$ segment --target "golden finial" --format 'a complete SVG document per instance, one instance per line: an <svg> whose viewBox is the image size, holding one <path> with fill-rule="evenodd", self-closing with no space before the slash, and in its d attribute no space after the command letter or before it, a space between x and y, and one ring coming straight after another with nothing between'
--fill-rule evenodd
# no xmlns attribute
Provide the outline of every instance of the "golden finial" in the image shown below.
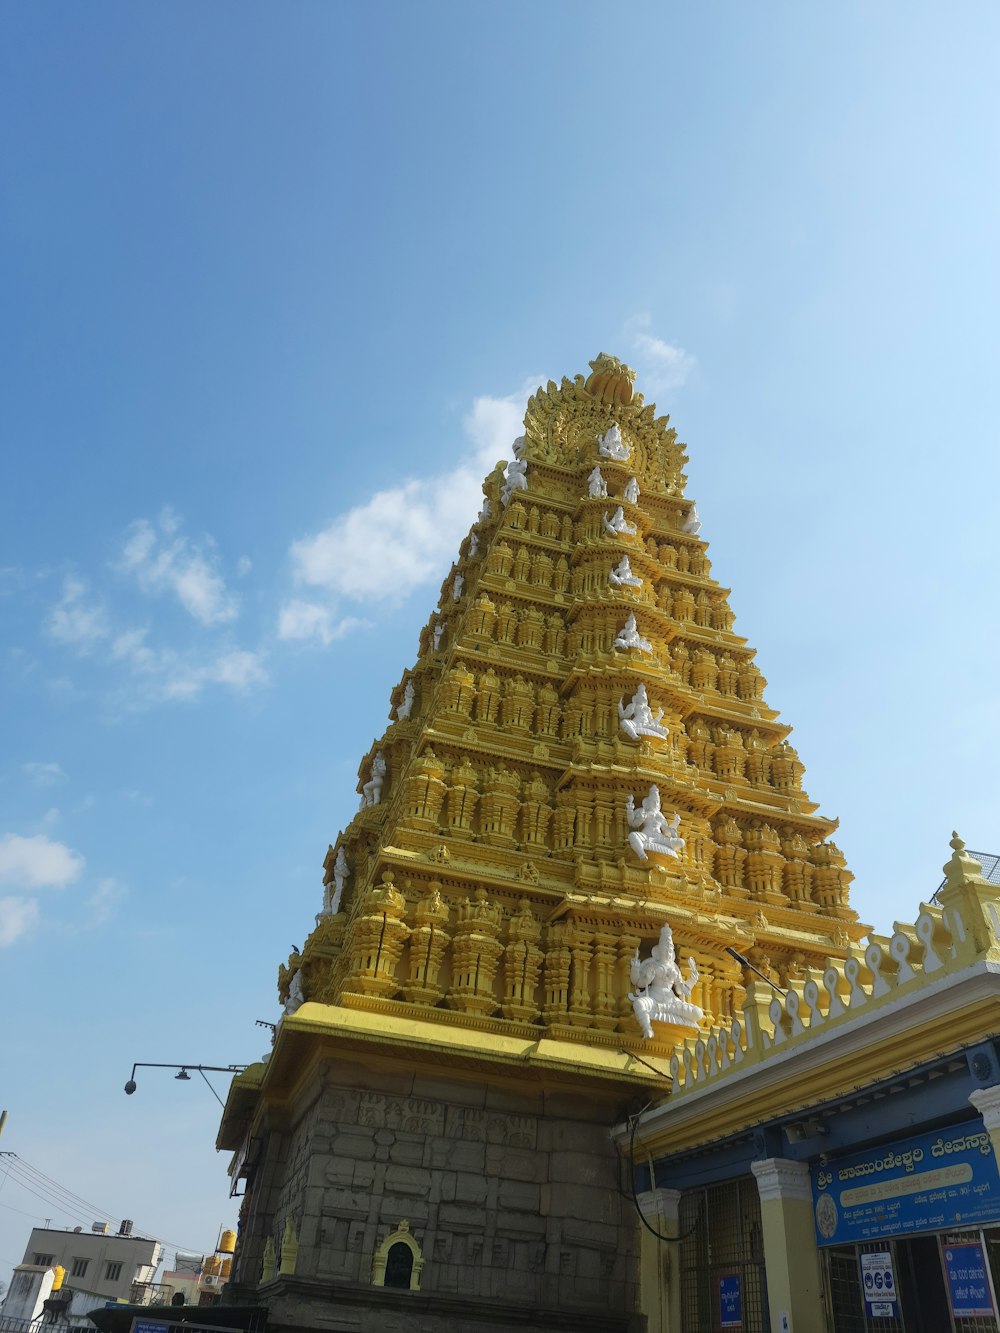
<svg viewBox="0 0 1000 1333"><path fill-rule="evenodd" d="M606 405L627 404L632 400L634 381L637 373L618 358L602 352L589 364L593 372L588 378L584 386L587 392Z"/></svg>
<svg viewBox="0 0 1000 1333"><path fill-rule="evenodd" d="M953 851L953 855L943 868L946 879L946 888L954 887L967 882L983 883L982 865L965 851L966 844L954 830L949 844Z"/></svg>

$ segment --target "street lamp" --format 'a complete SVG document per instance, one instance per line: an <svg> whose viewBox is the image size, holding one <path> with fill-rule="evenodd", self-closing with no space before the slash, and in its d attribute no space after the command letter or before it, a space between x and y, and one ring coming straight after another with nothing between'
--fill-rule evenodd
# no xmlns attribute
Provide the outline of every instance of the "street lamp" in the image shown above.
<svg viewBox="0 0 1000 1333"><path fill-rule="evenodd" d="M180 1081L190 1081L188 1070L198 1071L220 1104L225 1105L205 1075L205 1071L214 1072L242 1073L249 1066L245 1064L232 1064L225 1066L208 1066L190 1063L179 1064L175 1063L134 1062L131 1075L124 1085L124 1090L127 1095L135 1094L137 1086L135 1075L137 1068L165 1068L178 1070L174 1077Z"/></svg>

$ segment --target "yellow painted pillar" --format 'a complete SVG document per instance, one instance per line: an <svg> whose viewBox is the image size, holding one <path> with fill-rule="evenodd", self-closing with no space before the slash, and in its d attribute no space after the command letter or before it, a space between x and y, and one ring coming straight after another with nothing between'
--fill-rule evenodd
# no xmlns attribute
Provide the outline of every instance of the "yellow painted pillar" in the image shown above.
<svg viewBox="0 0 1000 1333"><path fill-rule="evenodd" d="M640 1310L647 1318L647 1333L681 1333L680 1310L680 1247L679 1243L659 1239L640 1221ZM642 1215L655 1231L666 1237L676 1237L679 1233L679 1219L680 1191L662 1188L638 1194L638 1202Z"/></svg>
<svg viewBox="0 0 1000 1333"><path fill-rule="evenodd" d="M772 1333L825 1333L826 1325L818 1249L815 1238L812 1192L808 1165L775 1157L752 1162L751 1167L757 1181L760 1198L768 1299Z"/></svg>
<svg viewBox="0 0 1000 1333"><path fill-rule="evenodd" d="M969 1100L981 1115L986 1129L989 1134L996 1158L1000 1166L1000 1086L994 1086L973 1091L969 1096Z"/></svg>

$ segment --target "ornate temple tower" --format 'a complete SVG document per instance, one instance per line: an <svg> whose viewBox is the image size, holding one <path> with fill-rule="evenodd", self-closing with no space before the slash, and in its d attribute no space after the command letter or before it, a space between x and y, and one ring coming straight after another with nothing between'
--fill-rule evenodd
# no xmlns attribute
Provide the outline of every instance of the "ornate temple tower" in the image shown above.
<svg viewBox="0 0 1000 1333"><path fill-rule="evenodd" d="M523 1327L624 1330L636 1326L636 1225L606 1130L626 1108L664 1094L670 1054L699 1010L706 1027L738 1012L750 977L729 947L786 987L864 934L848 904L849 875L826 820L802 790L803 767L776 712L766 704L753 649L734 630L727 590L713 580L696 510L684 493L686 456L667 420L633 391L634 372L602 354L589 377L550 383L530 400L514 460L485 479L483 507L446 579L413 663L391 695L391 722L360 764L360 809L327 852L324 907L302 952L280 970L283 1017L270 1059L233 1081L219 1144L235 1150L234 1179L248 1181L237 1262L238 1295L267 1302L272 1325L385 1330L419 1315L421 1329L500 1328L515 1315ZM641 1015L635 961L669 924L689 978L672 992L683 1003Z"/></svg>

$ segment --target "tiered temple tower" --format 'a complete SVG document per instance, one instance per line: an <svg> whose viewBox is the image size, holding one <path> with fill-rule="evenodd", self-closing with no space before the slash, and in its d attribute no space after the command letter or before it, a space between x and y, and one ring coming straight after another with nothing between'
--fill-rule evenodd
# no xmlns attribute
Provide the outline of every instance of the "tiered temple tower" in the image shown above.
<svg viewBox="0 0 1000 1333"><path fill-rule="evenodd" d="M391 722L360 764L360 809L326 855L324 907L302 952L280 970L280 995L286 1010L270 1060L234 1082L219 1144L236 1149L235 1178L249 1181L238 1260L241 1287L269 1300L272 1322L310 1327L320 1286L354 1312L344 1327L386 1328L394 1300L422 1300L426 1329L446 1328L460 1307L471 1329L518 1309L525 1327L556 1327L569 1310L572 1328L626 1329L635 1307L634 1219L619 1195L606 1128L631 1100L663 1094L671 1050L690 1030L658 1021L645 1039L630 1000L632 964L670 923L679 957L696 965L690 997L710 1026L739 1012L751 974L725 950L731 946L781 986L794 986L865 933L848 904L849 871L830 836L836 827L802 791L803 767L764 691L765 683L710 566L695 507L684 494L686 457L669 422L633 392L634 372L602 354L589 375L542 388L530 400L514 460L485 479L483 509L463 543L420 641L418 656L391 694Z"/></svg>

